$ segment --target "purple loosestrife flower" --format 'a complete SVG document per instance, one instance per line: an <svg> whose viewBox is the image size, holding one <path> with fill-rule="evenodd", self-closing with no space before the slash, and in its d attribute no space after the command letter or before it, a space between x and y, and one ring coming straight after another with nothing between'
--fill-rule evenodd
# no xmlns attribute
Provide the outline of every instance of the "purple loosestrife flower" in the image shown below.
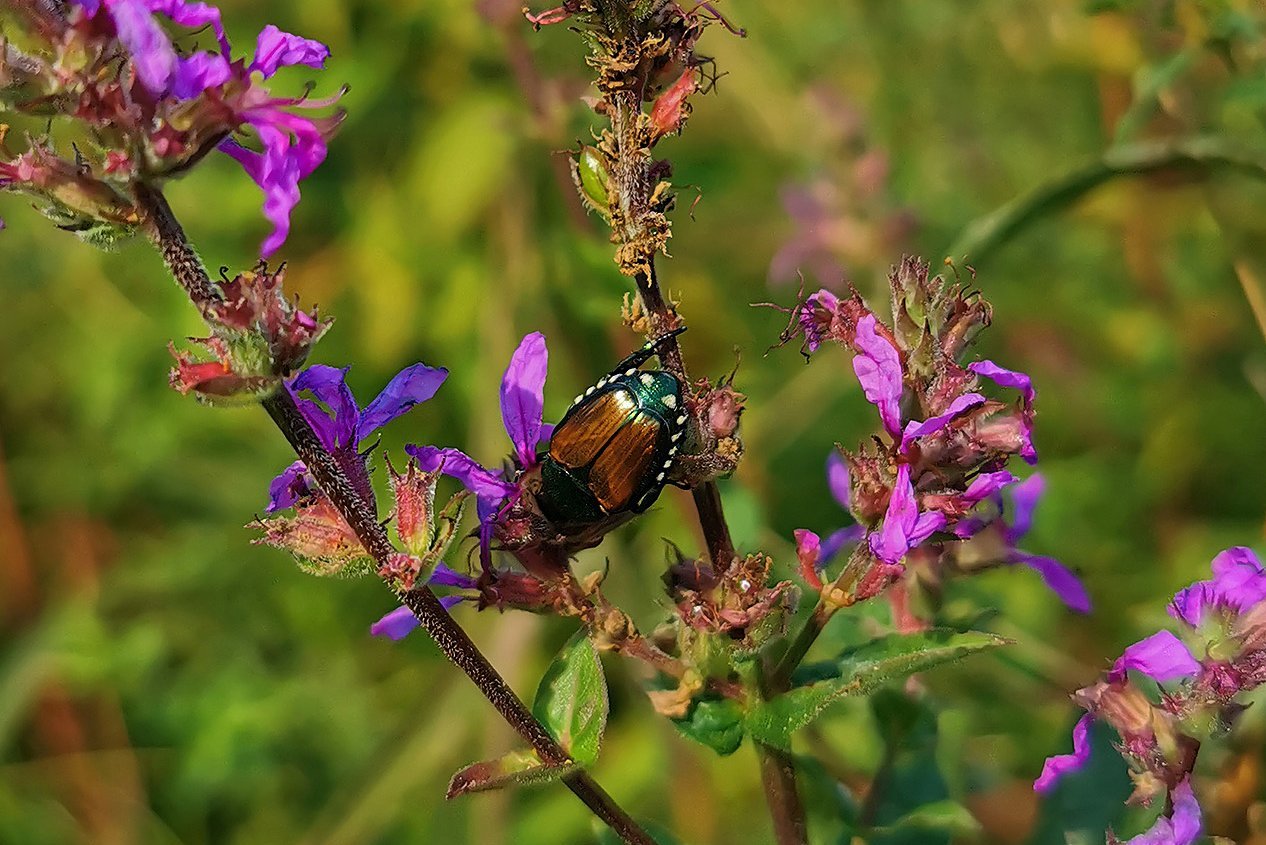
<svg viewBox="0 0 1266 845"><path fill-rule="evenodd" d="M1015 546L1027 530L1041 482L1038 478L1025 488L1007 466L1013 456L1036 462L1033 434L1035 391L1030 377L987 360L963 365L959 363L972 339L990 320L989 304L930 273L926 265L908 258L892 272L893 322L886 325L854 291L846 299L822 289L796 305L784 342L800 334L806 355L832 339L853 353L851 367L866 399L875 406L884 435L854 452L845 451L832 491L866 533L866 547L873 562L899 574L909 553L935 539L937 544L919 563L939 571L961 556L952 540L968 540L993 525L991 565L1022 563L1038 571L1049 586L1072 608L1087 611L1090 602L1077 578L1055 560L1026 553ZM817 586L816 574L842 545L802 529L796 532L798 554L806 580ZM1015 526L1001 521L1004 492L1014 488L1017 510ZM981 388L985 381L1020 395L1009 404L991 398ZM872 588L884 582L878 577L866 581Z"/></svg>
<svg viewBox="0 0 1266 845"><path fill-rule="evenodd" d="M1200 833L1202 821L1191 780L1201 741L1234 726L1245 705L1236 698L1266 682L1266 573L1255 553L1240 546L1220 552L1212 563L1213 579L1196 582L1176 593L1167 610L1182 628L1181 635L1161 630L1127 647L1099 682L1078 691L1073 697L1088 713L1079 723L1079 730L1093 718L1109 723L1120 735L1119 749L1133 770L1135 793L1131 802L1147 804L1165 794L1169 808L1149 831L1128 841L1132 843L1191 843ZM1080 768L1088 754L1075 738L1077 753L1049 759L1034 787L1048 792L1060 778ZM1157 700L1133 681L1138 674L1166 687Z"/></svg>
<svg viewBox="0 0 1266 845"><path fill-rule="evenodd" d="M910 467L904 464L899 467L885 516L879 530L868 535L868 542L871 550L879 560L892 564L898 564L911 549L920 545L934 533L944 527L946 520L944 514L934 511L920 513L915 499L914 490L910 480Z"/></svg>
<svg viewBox="0 0 1266 845"><path fill-rule="evenodd" d="M298 407L325 449L333 455L364 500L373 504L374 498L360 445L382 426L407 412L416 405L431 399L447 377L447 370L418 363L405 368L362 410L346 382L347 370L318 364L308 368L286 384ZM313 489L302 462L297 461L275 478L270 487L269 513L293 506L299 498ZM304 394L311 394L314 398L309 400Z"/></svg>
<svg viewBox="0 0 1266 845"><path fill-rule="evenodd" d="M82 231L97 223L122 229L139 222L136 209L124 216L102 207L97 193L108 192L126 201L134 183L155 184L180 174L217 147L237 160L264 192L264 214L274 227L260 251L266 257L279 248L288 234L290 214L299 200L299 184L326 158L327 140L343 118L340 112L316 117L312 111L331 107L342 94L322 100L276 97L266 85L279 68L298 65L321 69L330 53L326 45L267 26L258 36L253 59L234 58L217 8L184 0L73 0L76 10L63 22L64 32L50 35L44 52L24 57L24 70L33 80L21 90L7 89L5 106L18 113L45 114L49 101L75 103L73 112L64 114L84 126L98 155L79 155L66 166L78 174L78 182L93 182L101 187L94 192L56 195L32 180L5 179L0 185L54 201L55 221ZM217 43L216 51L179 52L160 20L184 28L211 28ZM245 130L259 140L248 142L233 135ZM16 156L0 147L0 153L12 160Z"/></svg>
<svg viewBox="0 0 1266 845"><path fill-rule="evenodd" d="M543 335L535 332L524 337L514 353L502 379L500 393L502 421L513 448L514 459L521 471L537 466L537 446L549 437L552 428L543 424L544 387L548 365L548 349ZM440 471L460 481L477 499L477 510L481 526L481 538L485 550L491 538L491 523L504 502L518 495L518 486L504 479L502 471L486 468L459 449L428 446L407 446L407 450L425 471Z"/></svg>

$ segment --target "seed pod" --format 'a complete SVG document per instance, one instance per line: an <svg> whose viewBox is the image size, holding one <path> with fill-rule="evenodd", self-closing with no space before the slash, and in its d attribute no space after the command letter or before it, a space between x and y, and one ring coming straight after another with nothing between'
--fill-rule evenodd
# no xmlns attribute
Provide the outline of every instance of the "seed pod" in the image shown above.
<svg viewBox="0 0 1266 845"><path fill-rule="evenodd" d="M592 146L583 146L576 158L572 160L572 171L574 180L586 206L600 213L605 217L609 217L610 197L609 185L610 179L600 152Z"/></svg>

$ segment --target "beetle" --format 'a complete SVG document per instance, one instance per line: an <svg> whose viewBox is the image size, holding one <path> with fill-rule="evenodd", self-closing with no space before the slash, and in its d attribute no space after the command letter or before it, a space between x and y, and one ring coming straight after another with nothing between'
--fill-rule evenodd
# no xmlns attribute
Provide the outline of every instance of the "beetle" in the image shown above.
<svg viewBox="0 0 1266 845"><path fill-rule="evenodd" d="M682 385L677 377L662 370L640 370L641 365L658 353L664 343L684 331L684 326L647 343L575 399L553 431L547 453L541 461L541 481L536 497L542 514L563 530L595 524L615 515L644 512L658 497L675 460L688 420L682 402Z"/></svg>

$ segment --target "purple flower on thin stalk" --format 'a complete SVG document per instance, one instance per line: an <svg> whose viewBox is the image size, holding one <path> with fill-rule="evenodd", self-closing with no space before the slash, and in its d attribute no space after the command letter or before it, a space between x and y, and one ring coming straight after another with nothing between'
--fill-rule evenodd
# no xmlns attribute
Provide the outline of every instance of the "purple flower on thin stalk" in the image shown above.
<svg viewBox="0 0 1266 845"><path fill-rule="evenodd" d="M885 517L879 529L869 535L868 542L871 550L879 560L895 565L900 563L907 553L927 540L931 535L946 525L945 515L936 511L919 511L910 477L910 465L902 464L898 470Z"/></svg>
<svg viewBox="0 0 1266 845"><path fill-rule="evenodd" d="M543 334L535 332L524 337L514 353L501 381L500 400L502 420L513 449L513 456L520 470L536 467L538 446L550 436L553 427L543 424L544 389L548 365L548 351ZM485 467L459 449L411 445L405 448L424 471L439 471L458 480L476 497L478 514L481 525L481 544L485 550L491 539L491 526L498 511L505 502L518 494L518 486L503 477L503 472Z"/></svg>
<svg viewBox="0 0 1266 845"><path fill-rule="evenodd" d="M1212 561L1213 578L1193 583L1178 592L1168 606L1169 614L1183 626L1182 636L1163 629L1127 647L1101 680L1076 692L1073 699L1088 712L1077 725L1082 735L1092 717L1111 725L1121 737L1117 747L1134 772L1135 792L1130 803L1148 804L1164 795L1167 809L1149 831L1127 841L1141 845L1195 842L1202 829L1201 811L1192 788L1192 776L1202 739L1233 726L1246 707L1237 697L1266 683L1266 572L1256 554L1242 546L1221 551ZM1084 766L1088 752L1075 734L1075 754L1050 757L1034 787L1047 792L1058 779ZM1137 674L1165 686L1160 695L1134 681ZM1109 842L1120 842L1109 833Z"/></svg>
<svg viewBox="0 0 1266 845"><path fill-rule="evenodd" d="M1266 573L1256 555L1246 547L1234 547L1221 552L1212 562L1213 579L1193 583L1176 594L1167 609L1170 615L1196 629L1211 615L1242 614L1266 600Z"/></svg>
<svg viewBox="0 0 1266 845"><path fill-rule="evenodd" d="M234 59L217 8L188 0L71 0L82 12L69 18L77 37L49 45L54 56L36 59L42 86L49 98L63 91L81 103L74 116L87 124L103 150L104 164L76 159L77 171L113 189L121 179L156 183L186 170L215 146L239 162L264 193L264 214L274 227L260 249L264 258L275 252L288 236L290 215L300 196L299 185L327 156L327 140L342 119L341 113L316 118L311 111L331 106L342 94L322 100L275 97L265 83L282 67L301 65L320 70L330 55L326 45L267 26L258 35L253 59ZM160 18L186 28L211 27L219 50L180 53L160 23ZM62 203L90 219L102 217L95 203L74 204ZM258 140L259 149L248 148L235 134L248 127ZM39 99L15 104L17 111L42 109ZM82 68L82 54L98 57ZM71 44L75 55L62 56ZM129 61L116 61L121 52ZM68 77L65 67L77 69Z"/></svg>
<svg viewBox="0 0 1266 845"><path fill-rule="evenodd" d="M382 426L407 412L416 405L431 399L447 377L447 370L418 363L405 368L392 379L377 397L361 409L345 380L348 369L317 365L308 368L285 385L324 448L334 456L366 501L374 501L360 445ZM269 514L290 507L313 490L314 485L302 461L297 461L274 479L270 487Z"/></svg>
<svg viewBox="0 0 1266 845"><path fill-rule="evenodd" d="M319 120L291 111L296 108L319 109L332 104L338 96L321 101L302 98L276 98L260 86L252 85L236 105L239 120L255 129L263 148L262 153L249 150L231 137L220 144L221 150L236 160L264 193L264 215L275 226L261 248L261 256L267 257L277 250L289 235L290 215L300 198L299 182L306 178L325 160L328 150L326 139L340 118ZM269 24L258 36L255 57L247 68L247 74L259 73L264 80L270 78L280 67L302 65L321 69L329 55L329 49L321 43L288 34Z"/></svg>

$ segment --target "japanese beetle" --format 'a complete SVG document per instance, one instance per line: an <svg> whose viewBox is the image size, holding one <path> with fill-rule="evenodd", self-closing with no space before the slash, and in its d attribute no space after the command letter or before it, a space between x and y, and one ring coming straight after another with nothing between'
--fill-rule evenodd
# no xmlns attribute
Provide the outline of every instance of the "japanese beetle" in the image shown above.
<svg viewBox="0 0 1266 845"><path fill-rule="evenodd" d="M575 399L553 431L547 455L541 460L541 484L536 496L541 512L563 531L597 523L615 515L644 512L657 498L673 465L688 418L682 406L682 384L668 371L639 369L669 339L682 332L683 327L648 343Z"/></svg>

